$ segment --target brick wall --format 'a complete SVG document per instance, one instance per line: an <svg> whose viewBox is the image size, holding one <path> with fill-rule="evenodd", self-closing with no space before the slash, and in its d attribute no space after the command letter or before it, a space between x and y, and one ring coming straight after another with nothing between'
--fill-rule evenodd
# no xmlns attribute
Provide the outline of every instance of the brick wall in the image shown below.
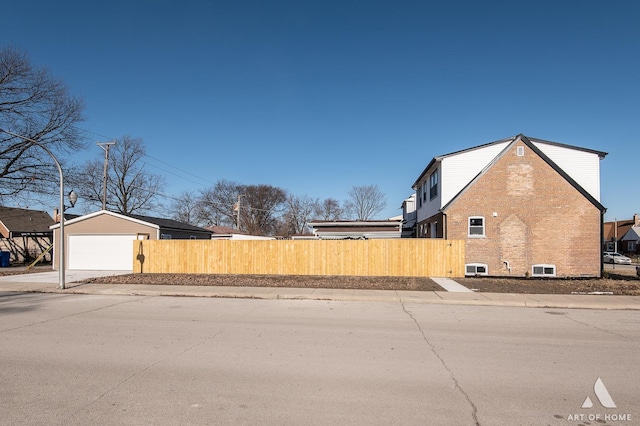
<svg viewBox="0 0 640 426"><path fill-rule="evenodd" d="M601 214L599 209L591 203L568 182L524 143L515 144L447 210L447 239L466 239L466 263L484 263L488 265L490 275L510 275L522 276L530 272L533 264L551 264L556 266L556 275L561 276L600 276L600 232ZM481 216L485 218L485 238L468 238L468 220L469 216ZM517 145L524 147L524 156L516 156ZM510 273L505 262L509 263Z"/></svg>

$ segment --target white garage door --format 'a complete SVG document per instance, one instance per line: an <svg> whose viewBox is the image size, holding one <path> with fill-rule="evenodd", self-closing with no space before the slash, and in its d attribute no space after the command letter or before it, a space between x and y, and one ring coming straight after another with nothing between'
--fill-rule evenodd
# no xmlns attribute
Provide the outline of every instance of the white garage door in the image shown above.
<svg viewBox="0 0 640 426"><path fill-rule="evenodd" d="M68 268L78 270L132 270L133 266L133 242L136 238L136 235L70 235L68 238L68 248L67 252L68 262Z"/></svg>

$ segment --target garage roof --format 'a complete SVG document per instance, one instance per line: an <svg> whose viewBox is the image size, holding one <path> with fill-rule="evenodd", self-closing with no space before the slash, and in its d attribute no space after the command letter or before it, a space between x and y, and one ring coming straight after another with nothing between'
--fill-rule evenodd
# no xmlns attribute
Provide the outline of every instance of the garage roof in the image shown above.
<svg viewBox="0 0 640 426"><path fill-rule="evenodd" d="M101 210L96 212L65 221L65 226L89 219L97 216L106 214L109 215L126 220L132 221L142 225L149 226L153 228L165 230L184 231L211 233L211 231L201 228L170 219L159 218L148 216L118 213L105 210ZM50 227L52 229L59 227L59 223Z"/></svg>

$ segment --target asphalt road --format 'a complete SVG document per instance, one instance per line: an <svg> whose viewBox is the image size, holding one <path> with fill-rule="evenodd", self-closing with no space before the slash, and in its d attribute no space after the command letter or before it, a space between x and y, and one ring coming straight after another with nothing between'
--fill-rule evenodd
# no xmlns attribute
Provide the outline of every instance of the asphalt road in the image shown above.
<svg viewBox="0 0 640 426"><path fill-rule="evenodd" d="M308 424L417 425L638 424L640 420L640 313L633 311L574 310L388 303L275 300L245 300L200 298L0 293L0 414L4 425L170 425L257 424L261 425ZM603 386L616 408L605 408L607 401ZM594 403L592 408L581 408L587 396ZM603 385L594 390L598 377Z"/></svg>

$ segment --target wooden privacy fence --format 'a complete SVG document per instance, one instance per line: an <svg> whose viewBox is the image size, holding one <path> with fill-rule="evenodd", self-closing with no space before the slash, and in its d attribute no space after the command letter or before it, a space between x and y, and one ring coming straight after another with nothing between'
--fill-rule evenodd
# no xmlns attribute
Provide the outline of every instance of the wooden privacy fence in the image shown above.
<svg viewBox="0 0 640 426"><path fill-rule="evenodd" d="M145 240L134 240L134 273L262 274L271 275L340 275L363 276L409 276L464 277L464 242L460 240L422 239L381 239L377 240Z"/></svg>

